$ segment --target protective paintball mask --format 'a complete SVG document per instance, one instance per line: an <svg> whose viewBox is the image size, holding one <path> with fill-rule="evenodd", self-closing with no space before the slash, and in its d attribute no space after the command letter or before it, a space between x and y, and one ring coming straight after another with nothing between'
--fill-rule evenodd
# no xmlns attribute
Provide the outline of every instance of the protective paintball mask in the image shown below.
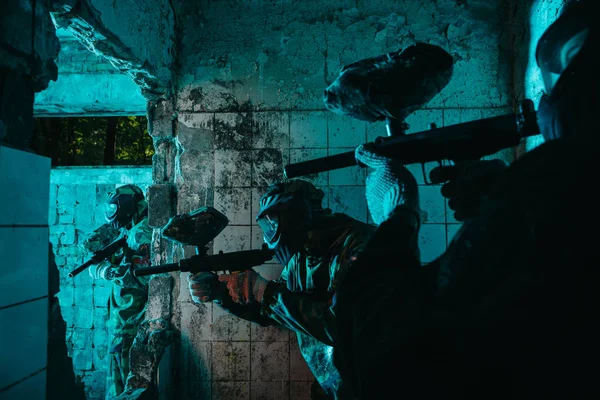
<svg viewBox="0 0 600 400"><path fill-rule="evenodd" d="M588 134L592 127L593 120L600 109L598 105L597 64L594 59L592 44L597 43L597 32L593 32L589 10L576 0L571 7L566 9L559 19L549 27L540 40L536 52L536 59L541 71L546 93L540 100L537 115L540 130L546 141L560 138L571 137Z"/></svg>
<svg viewBox="0 0 600 400"><path fill-rule="evenodd" d="M304 251L304 245L306 241L312 218L312 213L309 204L300 196L288 194L276 195L266 201L256 219L257 223L263 232L264 241L270 249L275 251L275 259L285 267L294 255Z"/></svg>
<svg viewBox="0 0 600 400"><path fill-rule="evenodd" d="M114 229L120 229L128 226L133 220L137 212L137 199L135 195L127 194L116 194L109 199L105 204L105 217L106 219Z"/></svg>

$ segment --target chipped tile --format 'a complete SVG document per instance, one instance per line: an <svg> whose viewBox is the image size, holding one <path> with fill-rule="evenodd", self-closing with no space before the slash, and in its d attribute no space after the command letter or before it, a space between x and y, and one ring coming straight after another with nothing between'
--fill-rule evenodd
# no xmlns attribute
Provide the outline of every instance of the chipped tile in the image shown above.
<svg viewBox="0 0 600 400"><path fill-rule="evenodd" d="M183 149L188 150L194 150L209 151L213 149L214 134L212 128L214 124L214 114L206 113L200 114L179 114L177 124L177 140Z"/></svg>
<svg viewBox="0 0 600 400"><path fill-rule="evenodd" d="M212 342L212 376L214 381L250 381L250 342Z"/></svg>
<svg viewBox="0 0 600 400"><path fill-rule="evenodd" d="M206 187L210 187L214 186L214 180L215 158L213 151L186 150L180 155L179 160L181 176L177 178L179 183L186 183L190 185L196 185Z"/></svg>
<svg viewBox="0 0 600 400"><path fill-rule="evenodd" d="M179 113L177 116L178 122L181 123L190 128L207 130L211 130L214 122L215 113Z"/></svg>
<svg viewBox="0 0 600 400"><path fill-rule="evenodd" d="M224 400L228 399L243 400L250 400L250 381L214 381L212 384L212 400Z"/></svg>
<svg viewBox="0 0 600 400"><path fill-rule="evenodd" d="M244 250L249 250L251 246L251 226L227 226L214 240L213 251L215 254L221 251L226 252L230 252Z"/></svg>
<svg viewBox="0 0 600 400"><path fill-rule="evenodd" d="M290 334L296 335L292 333L287 329L277 325L264 327L257 324L251 324L251 342L289 342L290 338Z"/></svg>
<svg viewBox="0 0 600 400"><path fill-rule="evenodd" d="M258 112L254 114L254 123L256 127L252 139L252 148L256 149L269 148L288 149L290 145L290 117L288 112Z"/></svg>
<svg viewBox="0 0 600 400"><path fill-rule="evenodd" d="M214 207L227 216L230 225L251 225L251 217L250 213L251 207L250 203L251 199L251 192L250 188L215 188L214 195Z"/></svg>
<svg viewBox="0 0 600 400"><path fill-rule="evenodd" d="M213 121L214 143L214 148L219 149L246 150L251 148L252 136L254 129L252 118L252 114L248 113L216 113Z"/></svg>
<svg viewBox="0 0 600 400"><path fill-rule="evenodd" d="M365 142L366 140L366 122L353 118L332 113L330 113L328 121L328 148L340 148L355 147Z"/></svg>
<svg viewBox="0 0 600 400"><path fill-rule="evenodd" d="M311 393L312 381L291 381L290 384L290 400L311 400Z"/></svg>
<svg viewBox="0 0 600 400"><path fill-rule="evenodd" d="M215 150L215 187L248 187L251 185L252 155L252 151L222 150Z"/></svg>
<svg viewBox="0 0 600 400"><path fill-rule="evenodd" d="M206 187L199 185L184 183L186 184L181 185L177 191L177 214L181 214L196 210L201 207L213 205L215 193L213 187Z"/></svg>
<svg viewBox="0 0 600 400"><path fill-rule="evenodd" d="M250 368L252 381L284 381L289 380L290 353L289 342L252 342L250 347L251 351L251 363Z"/></svg>
<svg viewBox="0 0 600 400"><path fill-rule="evenodd" d="M250 322L233 315L217 305L213 306L212 327L212 340L217 341L250 341Z"/></svg>
<svg viewBox="0 0 600 400"><path fill-rule="evenodd" d="M291 113L290 122L290 148L327 148L327 125L328 113L317 111L319 112L295 112Z"/></svg>
<svg viewBox="0 0 600 400"><path fill-rule="evenodd" d="M253 381L251 384L251 400L289 400L290 392L290 383L286 381L280 382L275 382Z"/></svg>
<svg viewBox="0 0 600 400"><path fill-rule="evenodd" d="M253 187L265 187L285 178L284 173L284 168L289 162L289 154L287 149L264 148L259 150L252 150L252 178L251 183Z"/></svg>
<svg viewBox="0 0 600 400"><path fill-rule="evenodd" d="M211 339L212 335L211 329L212 325L212 313L213 303L206 303L198 304L191 302L181 302L178 303L181 322L181 327L180 327L182 335L186 335L192 342L201 341L206 341ZM186 282L186 285L182 291L189 292Z"/></svg>

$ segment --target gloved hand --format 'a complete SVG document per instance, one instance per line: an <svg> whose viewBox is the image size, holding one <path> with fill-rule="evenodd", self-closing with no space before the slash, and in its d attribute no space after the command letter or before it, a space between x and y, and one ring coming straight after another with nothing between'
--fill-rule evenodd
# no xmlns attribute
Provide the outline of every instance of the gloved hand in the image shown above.
<svg viewBox="0 0 600 400"><path fill-rule="evenodd" d="M94 279L102 279L111 281L115 279L116 277L124 275L123 267L119 265L114 265L106 260L98 264L92 266L88 269L90 276Z"/></svg>
<svg viewBox="0 0 600 400"><path fill-rule="evenodd" d="M399 208L404 208L417 214L417 220L420 220L420 214L417 182L412 174L400 163L379 154L370 143L356 147L355 156L357 161L366 166L374 169L368 176L366 182L366 194L367 204L373 221L378 225L385 221Z"/></svg>
<svg viewBox="0 0 600 400"><path fill-rule="evenodd" d="M131 265L114 265L107 261L105 261L89 268L89 273L92 278L97 279L103 279L114 283L125 288L135 288L139 289L144 288L144 283L133 276L133 270Z"/></svg>
<svg viewBox="0 0 600 400"><path fill-rule="evenodd" d="M441 194L448 199L448 206L455 212L454 216L457 221L462 221L474 217L478 212L482 203L487 197L487 190L490 184L496 179L499 174L507 168L507 164L503 161L498 159L490 160L460 162L453 166L447 166L437 167L431 170L430 175L431 182L437 184L446 182L441 189Z"/></svg>
<svg viewBox="0 0 600 400"><path fill-rule="evenodd" d="M216 274L209 272L202 272L194 274L188 274L188 286L192 300L196 303L209 302L215 300L217 297L219 286L219 281Z"/></svg>
<svg viewBox="0 0 600 400"><path fill-rule="evenodd" d="M225 282L230 295L233 301L240 304L247 304L255 302L261 302L263 298L266 287L269 281L252 269L250 269L244 272L233 274L223 274L218 276L219 282Z"/></svg>

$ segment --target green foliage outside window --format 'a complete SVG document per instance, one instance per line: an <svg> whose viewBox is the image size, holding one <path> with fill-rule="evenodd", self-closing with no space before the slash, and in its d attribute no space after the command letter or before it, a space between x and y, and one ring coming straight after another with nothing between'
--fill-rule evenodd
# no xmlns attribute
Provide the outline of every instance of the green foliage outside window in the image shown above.
<svg viewBox="0 0 600 400"><path fill-rule="evenodd" d="M35 135L32 146L36 153L51 158L53 166L82 165L150 165L154 150L152 140L147 131L147 117L135 116L127 117L80 117L58 118L36 118Z"/></svg>

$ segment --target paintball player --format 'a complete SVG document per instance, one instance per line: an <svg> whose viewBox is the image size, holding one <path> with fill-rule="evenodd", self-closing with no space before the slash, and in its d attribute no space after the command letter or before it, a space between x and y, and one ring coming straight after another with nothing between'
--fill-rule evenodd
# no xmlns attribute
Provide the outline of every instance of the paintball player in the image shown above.
<svg viewBox="0 0 600 400"><path fill-rule="evenodd" d="M133 276L132 269L150 266L150 248L152 232L148 225L147 213L148 207L142 190L134 185L123 185L110 194L105 204L105 216L108 223L94 232L83 244L86 249L95 251L109 243L118 236L127 235L126 245L110 259L88 268L90 276L95 279L103 279L113 283L108 305L109 347L109 364L108 375L109 385L107 398L115 398L123 393L129 372L129 352L141 322L143 321L148 294L148 282L142 277L138 278Z"/></svg>
<svg viewBox="0 0 600 400"><path fill-rule="evenodd" d="M278 325L296 332L301 353L328 398L344 398L344 389L332 362L332 347L336 340L335 319L335 296L339 280L345 275L352 260L362 248L375 227L322 207L323 192L307 181L297 179L273 184L260 199L260 211L256 218L258 225L262 228L265 243L275 251L275 257L284 268L278 280L268 281L252 269L242 273L216 275L208 272L189 276L190 293L195 302L215 301L219 305L236 316L265 326ZM227 287L223 295L219 295L215 287L220 282ZM318 386L313 386L313 400L320 392Z"/></svg>
<svg viewBox="0 0 600 400"><path fill-rule="evenodd" d="M496 162L482 161L455 167L441 167L431 171L431 182L443 183L442 194L449 199L449 206L464 223L444 254L431 263L421 267L407 244L414 233L414 215L405 197L387 194L406 190L405 170L365 145L356 149L357 160L374 169L366 188L369 209L374 212L380 204L386 212L376 233L360 255L338 290L338 330L346 333L336 344L334 359L343 380L352 382L357 399L373 398L390 391L406 398L430 398L440 394L450 398L505 399L600 398L595 361L599 355L597 314L599 301L598 235L585 232L599 224L594 183L600 147L596 118L600 115L600 64L596 54L600 41L598 25L598 0L568 1L558 18L545 32L537 44L536 60L544 78L545 92L538 109L538 124L546 142L508 166ZM357 298L372 298L377 302L356 302Z"/></svg>

